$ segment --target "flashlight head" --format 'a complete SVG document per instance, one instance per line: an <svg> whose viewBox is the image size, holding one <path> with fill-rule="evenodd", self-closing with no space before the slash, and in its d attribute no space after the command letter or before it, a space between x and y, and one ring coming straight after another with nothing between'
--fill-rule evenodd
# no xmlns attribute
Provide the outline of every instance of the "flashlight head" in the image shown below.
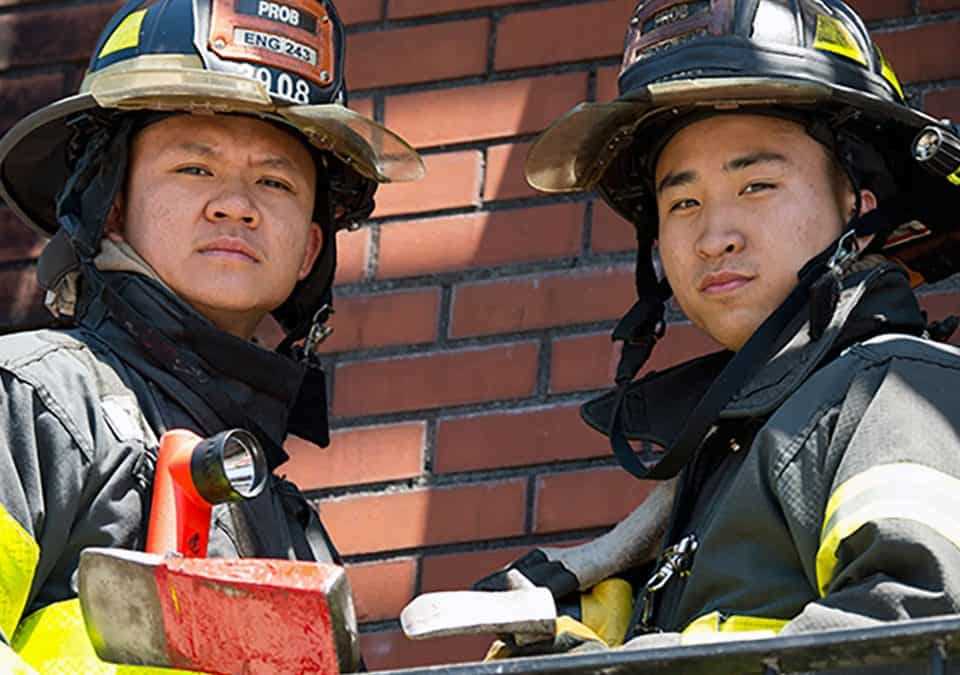
<svg viewBox="0 0 960 675"><path fill-rule="evenodd" d="M197 491L203 499L212 504L249 499L258 496L265 487L267 475L267 462L262 447L256 437L241 428L225 431L203 440L195 447L191 459L191 474Z"/></svg>
<svg viewBox="0 0 960 675"><path fill-rule="evenodd" d="M913 150L915 159L920 162L927 162L937 155L943 142L943 133L938 129L934 127L927 127L915 138Z"/></svg>

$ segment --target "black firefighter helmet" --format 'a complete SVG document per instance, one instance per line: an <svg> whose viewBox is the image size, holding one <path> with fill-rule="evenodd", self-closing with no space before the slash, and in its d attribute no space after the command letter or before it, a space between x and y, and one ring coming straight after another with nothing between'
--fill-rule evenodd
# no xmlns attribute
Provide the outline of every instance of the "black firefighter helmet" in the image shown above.
<svg viewBox="0 0 960 675"><path fill-rule="evenodd" d="M330 0L130 0L112 17L99 38L79 93L40 109L19 122L0 141L0 195L24 222L44 236L60 234L80 258L92 258L99 249L104 219L125 174L130 130L159 114L180 112L245 114L263 118L299 134L312 150L319 171L314 219L324 230L324 248L311 272L273 314L292 340L299 339L326 317L317 315L328 305L336 263L336 231L366 218L374 208L373 195L379 183L419 180L425 170L419 155L398 135L345 107L344 28Z"/></svg>
<svg viewBox="0 0 960 675"><path fill-rule="evenodd" d="M897 76L869 35L860 17L841 0L642 0L636 8L627 33L616 101L579 105L558 120L537 139L527 158L526 173L529 184L545 192L572 193L596 190L620 214L635 226L638 240L637 285L639 301L614 330L614 340L624 340L613 413L605 429L623 466L639 477L665 478L679 471L727 401L740 388L751 369L744 367L744 358L769 357L776 325L785 325L796 302L826 272L831 255L854 239L847 235L803 268L798 289L735 356L738 376L721 376L697 407L680 438L656 466L639 461L627 445L620 419L624 392L647 358L663 329L664 302L672 291L654 269L652 248L657 236L657 213L652 175L658 153L674 133L693 120L720 113L750 112L783 116L801 123L814 138L829 147L856 187L873 189L881 202L877 211L851 221L844 234L875 235L869 247L904 263L915 282L935 282L957 271L960 258L960 142L948 120L938 120L908 106Z"/></svg>

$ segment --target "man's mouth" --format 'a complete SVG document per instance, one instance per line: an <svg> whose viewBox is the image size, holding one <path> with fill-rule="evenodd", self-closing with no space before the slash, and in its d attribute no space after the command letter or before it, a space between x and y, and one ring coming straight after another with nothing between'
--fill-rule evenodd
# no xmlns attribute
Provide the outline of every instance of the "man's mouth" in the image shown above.
<svg viewBox="0 0 960 675"><path fill-rule="evenodd" d="M219 237L202 245L197 251L203 255L233 259L249 262L261 262L261 257L255 249L242 239L237 237Z"/></svg>
<svg viewBox="0 0 960 675"><path fill-rule="evenodd" d="M727 271L722 271L706 275L702 280L699 286L699 290L706 295L719 295L735 291L745 286L751 282L754 277L743 273Z"/></svg>

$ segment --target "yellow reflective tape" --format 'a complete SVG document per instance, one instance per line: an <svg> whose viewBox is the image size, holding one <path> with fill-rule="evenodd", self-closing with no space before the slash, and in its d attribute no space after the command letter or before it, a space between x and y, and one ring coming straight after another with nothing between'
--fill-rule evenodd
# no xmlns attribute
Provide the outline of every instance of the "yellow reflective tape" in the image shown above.
<svg viewBox="0 0 960 675"><path fill-rule="evenodd" d="M778 619L740 615L724 616L718 610L697 618L682 631L682 644L689 644L725 640L750 639L772 637L776 636L789 621L784 619Z"/></svg>
<svg viewBox="0 0 960 675"><path fill-rule="evenodd" d="M628 581L618 578L610 578L597 584L587 592L581 594L581 622L594 631L610 647L621 646L628 630L633 608L633 589Z"/></svg>
<svg viewBox="0 0 960 675"><path fill-rule="evenodd" d="M23 613L32 584L39 557L39 548L33 538L19 522L10 515L0 503L0 628L5 636L10 639Z"/></svg>
<svg viewBox="0 0 960 675"><path fill-rule="evenodd" d="M37 675L37 672L23 661L13 650L5 645L0 644L0 671L9 675Z"/></svg>
<svg viewBox="0 0 960 675"><path fill-rule="evenodd" d="M823 598L833 579L837 563L837 551L841 543L866 523L893 518L914 520L932 528L960 548L960 522L952 515L960 506L960 480L930 467L913 463L894 463L870 468L850 479L834 491L827 504L816 561L818 590Z"/></svg>
<svg viewBox="0 0 960 675"><path fill-rule="evenodd" d="M905 95L898 77L878 46L874 45L875 48L880 57L882 73L882 75L887 82L893 87L898 94L901 100L905 100Z"/></svg>
<svg viewBox="0 0 960 675"><path fill-rule="evenodd" d="M960 186L960 166L956 171L948 176L947 175L947 180L954 185Z"/></svg>
<svg viewBox="0 0 960 675"><path fill-rule="evenodd" d="M102 58L118 51L135 47L139 44L141 26L147 10L143 9L133 12L123 19L110 36L99 53L98 58Z"/></svg>
<svg viewBox="0 0 960 675"><path fill-rule="evenodd" d="M45 675L75 675L79 673L86 675L170 675L187 671L155 667L119 665L100 661L88 637L78 598L52 604L33 613L22 622L13 639L13 647L28 664Z"/></svg>
<svg viewBox="0 0 960 675"><path fill-rule="evenodd" d="M858 62L865 66L869 65L868 61L861 47L849 30L840 20L821 14L817 18L817 24L815 38L813 47L818 50L831 52L840 55Z"/></svg>

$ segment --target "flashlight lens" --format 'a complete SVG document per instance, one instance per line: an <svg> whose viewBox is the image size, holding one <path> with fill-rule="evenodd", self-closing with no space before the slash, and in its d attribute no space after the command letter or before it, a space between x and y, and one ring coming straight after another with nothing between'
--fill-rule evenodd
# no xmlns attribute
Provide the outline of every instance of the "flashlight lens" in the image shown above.
<svg viewBox="0 0 960 675"><path fill-rule="evenodd" d="M938 152L942 143L942 135L937 129L927 129L918 136L914 144L914 155L917 160L923 162L928 161L934 157Z"/></svg>
<svg viewBox="0 0 960 675"><path fill-rule="evenodd" d="M266 475L266 465L262 450L256 439L248 433L235 430L224 439L222 458L224 473L230 486L244 499L253 497L259 494L264 487Z"/></svg>

